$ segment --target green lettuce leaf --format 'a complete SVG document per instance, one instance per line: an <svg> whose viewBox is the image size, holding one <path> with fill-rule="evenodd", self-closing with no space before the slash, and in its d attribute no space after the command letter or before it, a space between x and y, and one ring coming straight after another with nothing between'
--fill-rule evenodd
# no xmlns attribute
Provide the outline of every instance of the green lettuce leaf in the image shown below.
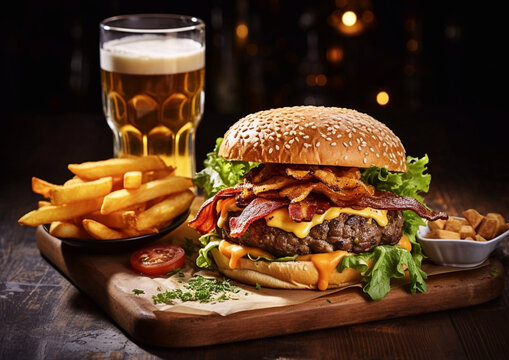
<svg viewBox="0 0 509 360"><path fill-rule="evenodd" d="M420 245L416 240L416 235L420 225L425 225L425 221L411 210L402 211L404 222L402 230L412 244L412 249L411 253L401 247L384 245L377 247L371 252L344 257L338 268L339 272L348 267L354 268L363 274L365 283L363 290L374 300L381 300L390 290L390 277L398 278L404 276L403 264L407 266L410 279L410 289L412 293L418 292L427 292L427 287L425 282L426 274L420 267L424 256ZM427 155L421 158L407 157L407 173L390 172L386 169L373 166L363 172L362 180L366 183L374 186L377 191L391 191L400 196L407 196L412 197L424 204L424 199L422 194L428 192L432 175L425 173L429 159ZM373 266L370 270L368 261L373 261Z"/></svg>
<svg viewBox="0 0 509 360"><path fill-rule="evenodd" d="M243 176L253 168L259 165L259 163L239 161L230 161L223 158L218 155L219 148L224 138L217 138L214 150L206 155L208 157L204 161L204 169L194 175L193 180L195 185L204 190L205 197L208 198L214 195L222 189L234 186L239 183Z"/></svg>
<svg viewBox="0 0 509 360"><path fill-rule="evenodd" d="M199 240L203 247L199 249L198 256L196 260L196 265L201 268L213 269L213 261L209 254L212 249L218 247L221 239L219 235L215 233L210 233L200 237Z"/></svg>
<svg viewBox="0 0 509 360"><path fill-rule="evenodd" d="M345 256L337 268L338 272L342 271L346 268L354 268L362 274L364 283L363 291L376 301L383 299L390 290L390 278L402 278L405 273L403 265L407 266L410 279L410 289L411 293L422 292L427 292L427 286L425 282L427 275L414 260L409 251L398 246L386 245L382 245L376 247L373 251L356 255L349 256ZM371 269L369 267L369 261L373 261L373 265Z"/></svg>
<svg viewBox="0 0 509 360"><path fill-rule="evenodd" d="M422 194L428 192L431 180L431 175L426 173L429 159L426 153L422 158L407 156L407 173L391 172L384 168L373 166L365 170L362 175L362 180L366 183L374 186L377 191L391 191L400 196L406 196L414 198L425 205ZM404 221L403 228L403 232L408 238L412 245L412 254L416 263L420 266L423 256L420 244L416 240L416 235L420 225L425 225L425 221L420 216L409 210L402 211Z"/></svg>

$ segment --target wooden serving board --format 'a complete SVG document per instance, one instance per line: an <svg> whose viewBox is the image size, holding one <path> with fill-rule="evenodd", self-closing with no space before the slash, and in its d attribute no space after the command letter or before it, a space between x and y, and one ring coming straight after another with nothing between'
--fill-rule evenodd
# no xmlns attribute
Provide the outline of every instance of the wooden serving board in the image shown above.
<svg viewBox="0 0 509 360"><path fill-rule="evenodd" d="M136 276L126 264L116 268L104 265L109 261L127 263L128 254L104 255L86 254L51 237L40 226L37 231L37 244L41 253L76 286L91 297L115 322L136 340L149 345L169 347L192 347L260 338L334 327L469 306L485 302L495 298L502 293L504 284L504 269L501 263L493 259L480 268L431 276L427 280L429 293L412 295L402 288L394 288L383 300L376 302L369 300L360 288L352 288L337 292L299 304L237 312L226 316L215 314L199 315L157 310L158 308L137 296L120 291L113 283L113 276Z"/></svg>

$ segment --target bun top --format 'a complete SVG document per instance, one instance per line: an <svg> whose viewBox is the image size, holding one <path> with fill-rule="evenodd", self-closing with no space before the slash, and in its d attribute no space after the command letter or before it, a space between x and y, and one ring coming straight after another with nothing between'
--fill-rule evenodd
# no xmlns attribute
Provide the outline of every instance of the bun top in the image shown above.
<svg viewBox="0 0 509 360"><path fill-rule="evenodd" d="M374 165L393 171L406 172L406 157L405 150L400 140L387 126L368 115L347 108L307 106L298 106L266 110L250 114L232 125L225 135L218 154L226 159L257 162L314 165L324 165L367 168Z"/></svg>

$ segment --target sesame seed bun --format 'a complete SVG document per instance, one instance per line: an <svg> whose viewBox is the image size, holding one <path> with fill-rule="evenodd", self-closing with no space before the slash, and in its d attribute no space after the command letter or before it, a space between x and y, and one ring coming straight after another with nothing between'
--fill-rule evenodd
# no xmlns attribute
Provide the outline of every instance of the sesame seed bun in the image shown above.
<svg viewBox="0 0 509 360"><path fill-rule="evenodd" d="M341 166L367 168L373 165L393 171L406 172L406 157L405 150L400 140L387 126L368 115L351 109L332 107L299 106L272 109L253 113L239 120L227 131L218 154L227 160L238 160L265 163L274 163Z"/></svg>

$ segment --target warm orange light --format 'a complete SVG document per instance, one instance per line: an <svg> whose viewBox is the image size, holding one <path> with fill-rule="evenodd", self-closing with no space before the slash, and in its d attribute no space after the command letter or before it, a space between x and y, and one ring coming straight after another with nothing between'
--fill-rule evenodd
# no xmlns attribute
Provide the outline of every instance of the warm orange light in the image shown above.
<svg viewBox="0 0 509 360"><path fill-rule="evenodd" d="M328 49L326 53L326 57L329 62L334 63L338 63L342 61L344 53L342 48L338 46L333 46Z"/></svg>
<svg viewBox="0 0 509 360"><path fill-rule="evenodd" d="M315 85L315 75L313 74L308 74L306 77L306 84L311 87Z"/></svg>
<svg viewBox="0 0 509 360"><path fill-rule="evenodd" d="M242 39L246 39L248 35L249 31L248 25L241 23L237 25L236 30L236 34L238 38Z"/></svg>
<svg viewBox="0 0 509 360"><path fill-rule="evenodd" d="M327 82L327 78L326 75L322 74L317 74L315 78L316 85L321 86L325 86Z"/></svg>
<svg viewBox="0 0 509 360"><path fill-rule="evenodd" d="M357 15L352 11L345 11L347 12L343 13L341 20L344 25L349 26L353 26L356 24L357 20Z"/></svg>
<svg viewBox="0 0 509 360"><path fill-rule="evenodd" d="M389 101L389 94L385 91L381 91L377 93L376 98L377 103L382 106L386 105Z"/></svg>
<svg viewBox="0 0 509 360"><path fill-rule="evenodd" d="M371 23L374 19L374 13L372 11L368 10L367 10L362 13L362 20L367 23Z"/></svg>
<svg viewBox="0 0 509 360"><path fill-rule="evenodd" d="M409 39L406 45L408 50L414 52L418 50L419 48L419 42L417 40L413 39Z"/></svg>

